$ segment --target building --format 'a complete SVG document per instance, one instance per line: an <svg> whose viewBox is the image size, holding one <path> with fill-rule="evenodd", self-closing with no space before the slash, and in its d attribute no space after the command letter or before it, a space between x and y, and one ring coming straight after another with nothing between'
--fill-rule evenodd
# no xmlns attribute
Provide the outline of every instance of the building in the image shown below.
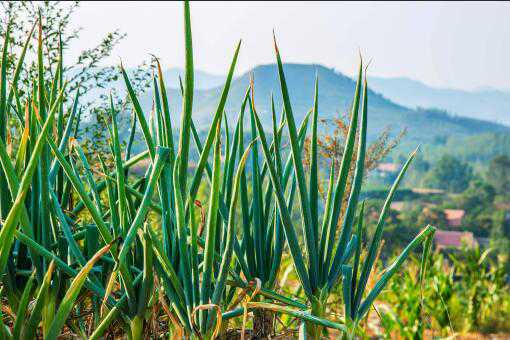
<svg viewBox="0 0 510 340"><path fill-rule="evenodd" d="M444 194L445 192L445 191L441 189L425 188L412 188L411 191L416 194L423 195L427 195Z"/></svg>
<svg viewBox="0 0 510 340"><path fill-rule="evenodd" d="M393 163L381 163L377 166L377 170L380 172L385 173L394 173L398 172L400 167L399 164Z"/></svg>
<svg viewBox="0 0 510 340"><path fill-rule="evenodd" d="M434 239L435 245L438 250L449 248L459 248L465 245L470 247L474 247L478 244L472 232L450 231L441 230L437 230L435 234Z"/></svg>
<svg viewBox="0 0 510 340"><path fill-rule="evenodd" d="M393 210L398 212L402 212L403 211L405 206L405 202L401 201L394 201L396 202L391 202L390 207Z"/></svg>
<svg viewBox="0 0 510 340"><path fill-rule="evenodd" d="M465 215L465 211L461 209L444 209L445 219L446 217L447 225L450 227L460 227L462 224L463 218Z"/></svg>

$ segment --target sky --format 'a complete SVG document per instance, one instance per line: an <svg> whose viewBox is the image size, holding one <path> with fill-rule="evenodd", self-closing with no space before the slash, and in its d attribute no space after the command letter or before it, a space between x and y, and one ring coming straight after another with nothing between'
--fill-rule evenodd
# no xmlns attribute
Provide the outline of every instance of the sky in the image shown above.
<svg viewBox="0 0 510 340"><path fill-rule="evenodd" d="M465 89L469 90L488 87L510 90L510 3L495 2L489 3L456 2L412 3L252 2L191 2L191 14L195 68L217 74L226 74L238 39L243 40L237 70L237 75L257 65L275 62L271 36L274 28L284 62L319 63L349 75L355 74L359 50L366 59L372 59L368 75L388 77L409 77L437 87ZM118 29L128 34L107 62L115 65L121 57L124 64L134 66L149 58L151 53L159 57L166 68L184 66L182 2L83 2L75 13L72 22L77 27L82 27L80 40L70 47L69 56L76 56L84 48L94 46L109 31Z"/></svg>

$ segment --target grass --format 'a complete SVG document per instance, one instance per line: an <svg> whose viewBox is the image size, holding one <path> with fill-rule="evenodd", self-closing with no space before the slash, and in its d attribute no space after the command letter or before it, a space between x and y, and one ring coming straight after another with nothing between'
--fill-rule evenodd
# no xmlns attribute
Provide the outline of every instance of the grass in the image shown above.
<svg viewBox="0 0 510 340"><path fill-rule="evenodd" d="M8 28L4 41L0 93L0 115L2 122L13 121L20 140L7 139L6 123L0 135L0 159L2 167L0 253L0 270L2 274L2 294L10 312L7 318L4 314L0 331L4 338L30 338L37 335L55 340L62 332L96 340L108 334L124 334L133 339L140 339L149 333L214 339L227 333L229 320L243 316L249 310L270 312L268 322L273 324L275 315L289 315L300 320L301 337L319 338L329 327L354 338L369 309L412 251L425 242L429 245L435 229L429 226L423 229L384 272L372 288L368 286L382 238L385 218L394 194L414 155L410 156L390 190L366 252L362 251L363 202L358 201L363 182L368 120L368 89L361 62L350 118L350 127L340 168L330 170L327 199L324 203L318 194L320 178L317 135L319 111L317 78L314 106L300 125L294 118L279 50L274 40L284 111L278 124L272 99L273 140L269 142L256 110L254 85L247 89L232 135L224 111L241 44L236 45L226 81L205 140L201 142L193 122L194 73L190 5L184 1L185 74L182 86L183 104L179 130L173 130L166 88L159 61L155 61L156 72L153 83L154 107L150 120L139 104L138 95L121 64L120 71L148 150L129 159L132 137L125 148L119 138L118 115L122 114L112 103L108 112L112 169L101 158L90 164L91 159L75 140L79 124L79 93L74 94L74 101L67 91L62 57L51 74L45 71L42 29L44 18L38 20L37 79L19 95L17 78L24 65L25 48L20 54L14 73L7 68ZM291 257L303 296L281 295L276 288L284 256ZM329 316L326 306L329 295L340 284L343 288L344 316ZM145 176L133 181L128 169L144 158L150 159ZM310 174L304 172L303 144L311 121ZM207 207L197 202L198 191L204 181L209 181ZM251 130L251 143L244 145L245 115L248 108ZM197 166L190 167L189 156L192 138L199 155ZM290 153L282 149L282 137L285 132L290 143ZM297 203L300 217L296 220L292 214ZM11 153L14 142L18 153ZM255 329L263 324L254 320ZM179 142L174 146L175 132Z"/></svg>

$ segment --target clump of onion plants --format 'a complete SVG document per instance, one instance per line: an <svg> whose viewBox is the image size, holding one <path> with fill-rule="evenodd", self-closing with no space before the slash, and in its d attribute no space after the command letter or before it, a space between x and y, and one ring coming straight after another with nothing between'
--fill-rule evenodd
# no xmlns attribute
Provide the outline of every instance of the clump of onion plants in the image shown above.
<svg viewBox="0 0 510 340"><path fill-rule="evenodd" d="M274 316L284 314L299 319L301 335L317 338L329 327L351 337L383 288L413 250L426 241L426 251L435 228L425 227L385 271L373 287L367 287L383 234L385 217L398 186L413 157L406 162L389 193L366 252L362 252L363 204L359 199L363 180L368 120L368 88L360 66L342 162L339 169L331 168L326 202L319 197L318 126L319 116L318 85L316 81L314 106L298 127L291 105L280 54L274 42L284 111L279 120L271 97L273 141L269 142L255 106L253 84L248 88L231 134L225 109L241 45L240 41L236 46L220 97L203 141L193 121L194 76L190 5L184 2L185 72L181 87L183 102L179 129L172 127L172 112L160 62L155 58L151 113L144 111L128 73L121 64L119 69L137 123L132 125L126 146L118 119L124 112L110 100L107 110L110 160L89 155L77 140L80 121L80 94L68 91L62 50L57 65L45 65L42 28L44 18L39 18L16 61L9 60L9 24L4 37L0 75L0 245L1 303L9 304L0 315L0 338L55 338L64 335L93 339L122 336L137 340L149 336L207 339L223 337L234 331L244 337L249 310L254 312L252 336L272 336ZM304 296L281 295L276 289L287 247ZM19 83L20 75L27 67L25 60L36 26L38 30L36 66L38 76L28 85ZM337 285L342 285L344 318L327 315L327 299ZM310 173L303 169L303 145L311 124ZM141 131L147 150L130 156L136 130ZM144 175L134 176L128 169L146 159L148 165ZM196 200L201 187L207 194L207 203ZM229 326L235 318L242 324L241 332ZM299 220L291 218L296 205L299 210ZM191 167L192 147L198 159ZM284 141L290 145L290 152L283 150Z"/></svg>
<svg viewBox="0 0 510 340"><path fill-rule="evenodd" d="M318 79L315 85L314 105L312 111L312 132L310 148L310 174L304 174L302 149L293 113L279 50L275 39L274 44L286 123L293 164L293 170L298 192L303 242L306 250L306 258L303 254L291 211L285 198L285 185L282 181L281 171L274 165L281 163L281 152L277 149L270 151L262 124L255 111L253 116L257 127L258 135L275 193L279 213L285 233L291 256L300 282L308 302L311 315L324 318L326 302L333 287L342 281L346 331L352 336L356 327L363 318L381 291L412 251L426 240L430 240L434 232L434 227L427 227L407 246L370 291L366 292L369 277L374 267L377 251L381 242L385 219L393 197L416 152L413 152L402 168L394 183L389 191L365 257L361 259L363 224L363 204L358 204L364 173L368 119L368 88L366 78L361 92L362 74L363 67L361 63L350 116L349 130L344 148L343 158L334 181L335 170L332 165L324 210L320 219L319 208L318 147L317 134L319 107L318 98ZM314 338L320 337L320 328L309 322L306 332ZM348 181L352 158L356 153L355 168L352 178ZM342 227L337 234L339 223Z"/></svg>

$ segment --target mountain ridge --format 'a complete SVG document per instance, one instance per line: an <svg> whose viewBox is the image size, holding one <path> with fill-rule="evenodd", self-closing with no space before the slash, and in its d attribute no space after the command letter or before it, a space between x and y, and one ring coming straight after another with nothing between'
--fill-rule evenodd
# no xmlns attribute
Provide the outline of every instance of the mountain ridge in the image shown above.
<svg viewBox="0 0 510 340"><path fill-rule="evenodd" d="M392 101L411 108L424 107L435 107L459 115L472 118L482 119L510 126L510 93L504 90L484 87L472 90L464 90L452 88L441 88L431 86L419 81L404 77L370 77L369 80L373 89Z"/></svg>
<svg viewBox="0 0 510 340"><path fill-rule="evenodd" d="M510 132L510 128L496 123L453 115L437 109L411 109L390 100L373 89L369 78L368 87L369 138L373 139L389 126L394 134L398 134L403 128L408 130L406 140L418 143L430 143L439 138L443 138L453 135L469 135L485 132ZM355 84L353 79L333 69L317 64L285 63L284 68L294 114L297 121L301 120L312 106L314 81L317 73L319 81L319 118L324 119L343 117L350 107L354 92ZM257 66L233 79L225 108L230 125L233 125L249 83L250 75L254 76L256 108L264 125L269 128L271 124L270 103L270 94L274 95L278 116L281 111L281 99L278 75L275 63ZM198 127L205 127L209 123L217 105L223 85L211 88L195 90L193 116ZM181 100L180 91L174 88L167 88L173 112L180 112ZM141 102L147 114L150 110L152 102L150 93L142 97Z"/></svg>

